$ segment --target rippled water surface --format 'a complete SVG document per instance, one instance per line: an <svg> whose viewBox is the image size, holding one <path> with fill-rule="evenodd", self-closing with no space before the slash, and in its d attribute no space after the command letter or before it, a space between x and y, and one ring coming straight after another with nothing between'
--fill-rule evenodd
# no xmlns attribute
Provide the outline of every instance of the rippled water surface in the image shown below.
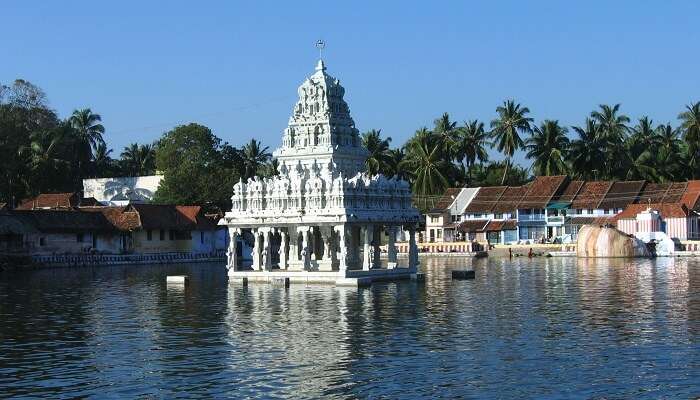
<svg viewBox="0 0 700 400"><path fill-rule="evenodd" d="M365 289L294 285L290 288L262 285L228 286L223 267L209 265L47 270L12 275L0 273L0 397L103 398L247 397L276 398L692 398L700 396L700 260L587 261L571 259L425 259L421 259L427 282L419 284L409 282L377 284ZM473 267L477 273L474 281L451 281L449 271L455 267ZM187 273L192 279L186 288L165 285L166 274Z"/></svg>

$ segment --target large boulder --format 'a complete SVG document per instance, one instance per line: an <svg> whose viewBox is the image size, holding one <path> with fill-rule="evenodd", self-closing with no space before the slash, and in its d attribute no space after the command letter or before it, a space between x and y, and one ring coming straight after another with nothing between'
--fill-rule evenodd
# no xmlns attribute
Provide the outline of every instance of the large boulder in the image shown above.
<svg viewBox="0 0 700 400"><path fill-rule="evenodd" d="M651 257L652 255L644 242L632 236L630 236L614 228L585 225L578 231L577 248L577 257Z"/></svg>

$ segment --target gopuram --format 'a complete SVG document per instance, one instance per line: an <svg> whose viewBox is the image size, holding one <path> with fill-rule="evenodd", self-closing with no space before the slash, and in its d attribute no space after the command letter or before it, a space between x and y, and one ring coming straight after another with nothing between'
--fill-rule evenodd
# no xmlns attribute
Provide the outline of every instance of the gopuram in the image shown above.
<svg viewBox="0 0 700 400"><path fill-rule="evenodd" d="M412 206L410 186L406 181L380 175L370 176L363 171L367 154L344 98L345 91L338 80L328 75L323 60L319 60L314 73L302 83L298 90L299 97L282 137L282 146L273 153L278 163L278 175L270 178L257 177L235 183L231 211L226 213L221 223L228 226L229 240L227 269L230 280L270 282L280 278L293 282L335 283L341 285L361 285L380 280L415 278L418 264L416 234L419 212ZM253 236L252 266L243 266L237 255L237 240L247 230ZM409 255L399 266L396 238L407 238L409 243L400 245Z"/></svg>

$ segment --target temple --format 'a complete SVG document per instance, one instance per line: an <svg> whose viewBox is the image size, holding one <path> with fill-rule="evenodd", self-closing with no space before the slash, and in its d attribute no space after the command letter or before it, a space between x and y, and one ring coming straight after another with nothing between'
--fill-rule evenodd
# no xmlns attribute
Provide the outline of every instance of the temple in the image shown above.
<svg viewBox="0 0 700 400"><path fill-rule="evenodd" d="M416 234L419 212L412 206L410 186L406 181L380 175L370 176L363 171L367 154L344 98L345 91L338 80L327 73L325 63L320 59L314 73L303 82L298 90L298 99L282 137L282 146L273 153L278 163L278 175L270 178L257 177L235 183L231 211L226 213L221 223L228 226L230 239L227 267L231 280L266 281L282 278L292 282L319 282L354 285L378 280L415 278L418 264ZM252 266L243 266L238 255L238 236L249 230L253 238ZM407 238L408 259L401 258L405 265L399 265L396 239Z"/></svg>

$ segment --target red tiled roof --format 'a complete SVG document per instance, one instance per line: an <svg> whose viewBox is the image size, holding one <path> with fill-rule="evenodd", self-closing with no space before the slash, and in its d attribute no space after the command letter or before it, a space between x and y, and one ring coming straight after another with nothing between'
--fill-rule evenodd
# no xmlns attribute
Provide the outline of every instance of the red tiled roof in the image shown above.
<svg viewBox="0 0 700 400"><path fill-rule="evenodd" d="M641 204L658 203L662 203L664 198L672 185L671 183L647 183L642 190L636 202L634 203Z"/></svg>
<svg viewBox="0 0 700 400"><path fill-rule="evenodd" d="M462 189L463 188L448 188L432 209L429 212L429 214L441 213L447 210L453 202Z"/></svg>
<svg viewBox="0 0 700 400"><path fill-rule="evenodd" d="M457 226L457 230L463 232L483 232L486 226L489 222L489 220L483 219L477 220L467 220L462 222Z"/></svg>
<svg viewBox="0 0 700 400"><path fill-rule="evenodd" d="M693 181L688 181L686 189L680 201L689 209L696 210L700 210L700 180L691 180Z"/></svg>
<svg viewBox="0 0 700 400"><path fill-rule="evenodd" d="M639 181L617 181L613 183L604 198L596 208L603 209L614 209L623 208L630 204L634 203L640 191L645 183L644 179Z"/></svg>
<svg viewBox="0 0 700 400"><path fill-rule="evenodd" d="M512 219L508 220L491 220L485 228L485 231L494 231L511 230L515 230L517 221Z"/></svg>
<svg viewBox="0 0 700 400"><path fill-rule="evenodd" d="M517 208L524 209L537 208L542 209L546 207L549 202L560 190L568 178L566 175L561 175L557 176L537 176L533 182L529 184L529 188Z"/></svg>
<svg viewBox="0 0 700 400"><path fill-rule="evenodd" d="M529 186L522 186L512 187L508 186L500 198L494 206L492 211L495 213L500 213L513 212L517 209L518 205L527 191Z"/></svg>
<svg viewBox="0 0 700 400"><path fill-rule="evenodd" d="M604 198L613 183L612 181L592 181L590 182L585 182L572 202L571 208L576 209L596 209Z"/></svg>
<svg viewBox="0 0 700 400"><path fill-rule="evenodd" d="M465 213L487 213L491 211L502 195L507 188L506 186L494 186L492 187L481 187L474 198L466 208Z"/></svg>
<svg viewBox="0 0 700 400"><path fill-rule="evenodd" d="M74 192L70 193L46 193L37 195L35 198L23 200L16 209L21 210L29 210L39 208L70 208L78 206L79 200L77 193Z"/></svg>
<svg viewBox="0 0 700 400"><path fill-rule="evenodd" d="M575 181L571 181L565 186L560 195L556 196L554 200L564 202L569 202L573 201L573 200L580 190L585 181L577 180Z"/></svg>
<svg viewBox="0 0 700 400"><path fill-rule="evenodd" d="M683 218L689 216L689 210L683 203L653 203L651 204L630 204L619 214L615 218L616 220L623 219L634 219L640 213L650 208L659 212L662 218Z"/></svg>
<svg viewBox="0 0 700 400"><path fill-rule="evenodd" d="M125 210L125 212L130 212L134 210L138 213L142 229L162 229L185 230L209 230L216 229L216 225L210 220L204 216L200 206L179 206L167 205L145 204L130 204Z"/></svg>

